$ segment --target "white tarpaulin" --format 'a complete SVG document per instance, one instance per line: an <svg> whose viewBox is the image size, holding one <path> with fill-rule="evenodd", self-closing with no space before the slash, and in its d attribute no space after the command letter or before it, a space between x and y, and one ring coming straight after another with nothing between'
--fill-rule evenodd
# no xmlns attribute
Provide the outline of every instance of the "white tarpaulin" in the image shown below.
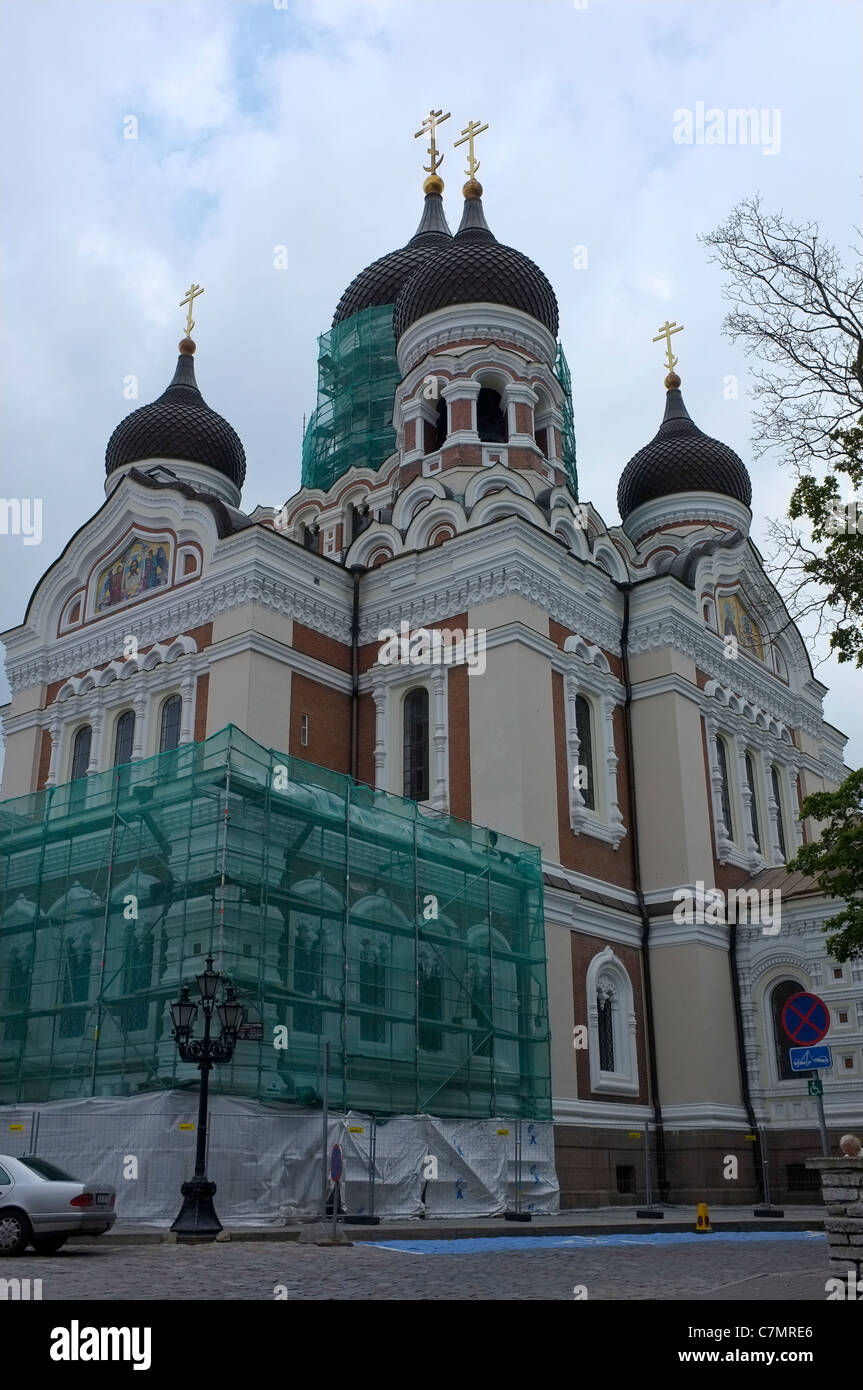
<svg viewBox="0 0 863 1390"><path fill-rule="evenodd" d="M34 1152L84 1180L102 1180L116 1186L118 1218L169 1226L179 1210L181 1185L194 1171L197 1119L197 1091L168 1090L130 1097L64 1101L0 1109L0 1153L18 1156ZM420 1114L379 1119L374 1127L375 1151L374 1213L382 1217L499 1215L516 1204L516 1120L446 1120ZM208 1139L208 1175L217 1185L215 1205L221 1221L235 1225L280 1224L320 1213L323 1175L323 1118L321 1112L292 1110L219 1094L212 1099ZM338 1142L345 1156L339 1203L349 1215L369 1212L370 1150L374 1123L368 1115L328 1115L327 1152ZM541 1214L559 1210L552 1123L521 1121L522 1162L520 1187L522 1208Z"/></svg>

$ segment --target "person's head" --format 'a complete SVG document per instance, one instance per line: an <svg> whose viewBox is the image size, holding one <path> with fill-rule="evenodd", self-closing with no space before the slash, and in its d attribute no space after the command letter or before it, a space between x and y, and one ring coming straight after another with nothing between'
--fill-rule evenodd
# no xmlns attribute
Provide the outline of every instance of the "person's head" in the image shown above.
<svg viewBox="0 0 863 1390"><path fill-rule="evenodd" d="M850 1134L845 1134L840 1140L839 1144L840 1150L845 1156L856 1157L860 1156L863 1145L857 1136Z"/></svg>

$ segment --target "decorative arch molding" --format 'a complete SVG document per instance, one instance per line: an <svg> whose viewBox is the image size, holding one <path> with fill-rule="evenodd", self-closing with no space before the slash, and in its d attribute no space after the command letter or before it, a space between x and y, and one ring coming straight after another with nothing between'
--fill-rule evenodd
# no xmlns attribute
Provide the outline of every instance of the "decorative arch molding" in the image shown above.
<svg viewBox="0 0 863 1390"><path fill-rule="evenodd" d="M433 501L421 510L411 522L405 536L405 549L423 549L430 543L432 535L439 527L450 525L456 533L466 530L467 522L464 511L458 503L448 498L441 501Z"/></svg>
<svg viewBox="0 0 863 1390"><path fill-rule="evenodd" d="M520 496L508 488L505 493L496 492L492 495L480 500L472 510L468 523L468 529L473 529L500 519L518 516L530 522L544 531L548 531L548 524L543 513L536 503Z"/></svg>
<svg viewBox="0 0 863 1390"><path fill-rule="evenodd" d="M610 576L619 582L626 582L629 576L626 565L616 548L610 541L596 541L593 546L592 557L595 562L605 560L609 567Z"/></svg>
<svg viewBox="0 0 863 1390"><path fill-rule="evenodd" d="M410 527L420 505L436 500L444 500L447 494L443 484L438 479L421 479L410 485L399 495L393 508L392 526L403 533Z"/></svg>
<svg viewBox="0 0 863 1390"><path fill-rule="evenodd" d="M474 472L465 488L464 498L466 511L470 514L478 502L488 495L497 492L502 487L512 493L533 502L534 494L529 482L516 473L496 463L492 467Z"/></svg>
<svg viewBox="0 0 863 1390"><path fill-rule="evenodd" d="M196 653L198 649L194 637L181 635L169 643L158 643L147 652L124 660L114 660L102 669L93 668L82 676L69 678L57 693L56 702L61 703L75 696L87 693L92 690L104 688L116 680L126 680L140 671L149 671L161 664L174 662L183 656Z"/></svg>
<svg viewBox="0 0 863 1390"><path fill-rule="evenodd" d="M594 666L601 672L605 674L611 674L611 669L607 658L599 647L588 642L578 634L572 634L564 640L564 653L572 653L580 657L590 666Z"/></svg>
<svg viewBox="0 0 863 1390"><path fill-rule="evenodd" d="M353 565L361 565L368 566L378 551L386 549L394 556L404 549L401 533L392 524L378 522L373 524L357 538L351 546L345 558L345 564L348 568Z"/></svg>
<svg viewBox="0 0 863 1390"><path fill-rule="evenodd" d="M591 959L586 974L590 1078L591 1092L635 1096L639 1090L637 1050L637 1021L632 983L627 969L609 945ZM613 1069L603 1069L601 1063L599 1006L600 997L605 1000L605 1006L612 1009Z"/></svg>
<svg viewBox="0 0 863 1390"><path fill-rule="evenodd" d="M764 993L773 985L779 982L779 978L763 980L768 973L778 971L786 975L796 972L806 977L801 982L801 988L805 991L813 988L813 981L801 949L800 954L787 951L783 953L774 953L760 959L750 967L751 992L754 999L756 995L756 986L764 980L757 992L759 998L763 998Z"/></svg>

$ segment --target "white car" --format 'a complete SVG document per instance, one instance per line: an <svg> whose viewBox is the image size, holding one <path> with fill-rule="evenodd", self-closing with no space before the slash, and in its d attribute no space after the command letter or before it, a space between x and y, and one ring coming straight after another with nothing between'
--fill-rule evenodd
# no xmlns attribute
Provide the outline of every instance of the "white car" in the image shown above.
<svg viewBox="0 0 863 1390"><path fill-rule="evenodd" d="M0 1257L19 1255L30 1245L38 1254L50 1254L61 1248L71 1234L96 1236L110 1230L116 1220L114 1188L107 1184L83 1183L46 1160L31 1156L20 1159L0 1154Z"/></svg>

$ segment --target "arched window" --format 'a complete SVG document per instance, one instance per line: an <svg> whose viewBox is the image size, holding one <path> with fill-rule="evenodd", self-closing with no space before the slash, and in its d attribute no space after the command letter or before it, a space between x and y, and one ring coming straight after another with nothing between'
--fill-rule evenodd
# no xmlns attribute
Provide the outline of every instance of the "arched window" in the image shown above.
<svg viewBox="0 0 863 1390"><path fill-rule="evenodd" d="M609 945L591 959L588 965L585 981L588 1015L590 1087L592 1091L632 1096L638 1094L637 1024L632 981L623 963Z"/></svg>
<svg viewBox="0 0 863 1390"><path fill-rule="evenodd" d="M182 698L178 695L172 695L164 703L162 707L160 725L159 753L176 749L179 745L182 707Z"/></svg>
<svg viewBox="0 0 863 1390"><path fill-rule="evenodd" d="M428 800L430 793L429 760L429 692L421 687L408 692L404 702L403 725L403 795L418 802Z"/></svg>
<svg viewBox="0 0 863 1390"><path fill-rule="evenodd" d="M481 441L493 443L505 443L508 438L507 421L502 407L500 394L491 388L481 387L477 401L477 429Z"/></svg>
<svg viewBox="0 0 863 1390"><path fill-rule="evenodd" d="M448 433L448 408L446 400L440 396L437 403L437 411L435 425L434 447L433 452L441 448L447 437Z"/></svg>
<svg viewBox="0 0 863 1390"><path fill-rule="evenodd" d="M771 782L773 794L777 809L777 832L780 851L783 862L787 860L787 853L784 826L783 806L778 769L775 765L771 765Z"/></svg>
<svg viewBox="0 0 863 1390"><path fill-rule="evenodd" d="M92 734L92 727L86 724L76 732L73 747L71 773L71 780L75 781L87 776L87 769L90 761Z"/></svg>
<svg viewBox="0 0 863 1390"><path fill-rule="evenodd" d="M799 982L789 979L780 981L774 988L771 997L771 1011L778 1080L791 1080L796 1076L791 1067L788 1049L793 1045L785 1033L782 1023L782 1014L784 1006L793 995L801 992L805 988Z"/></svg>
<svg viewBox="0 0 863 1390"><path fill-rule="evenodd" d="M135 712L127 709L117 720L115 731L113 767L119 767L131 762L135 728Z"/></svg>
<svg viewBox="0 0 863 1390"><path fill-rule="evenodd" d="M595 780L595 772L593 750L591 707L585 696L578 695L575 702L576 730L579 742L579 765L586 770L585 786L580 787L585 806L592 811L596 809L594 784Z"/></svg>
<svg viewBox="0 0 863 1390"><path fill-rule="evenodd" d="M761 851L761 839L758 818L758 810L755 784L754 765L751 755L747 752L745 756L745 768L747 783L750 793L750 827L752 836L759 852Z"/></svg>
<svg viewBox="0 0 863 1390"><path fill-rule="evenodd" d="M614 981L607 976L602 976L597 984L597 1004L600 1071L615 1072L614 1042L614 1008L615 988Z"/></svg>
<svg viewBox="0 0 863 1390"><path fill-rule="evenodd" d="M730 785L726 747L724 739L717 737L716 742L717 757L721 778L721 801L723 818L727 835L732 841L736 838L731 806Z"/></svg>

